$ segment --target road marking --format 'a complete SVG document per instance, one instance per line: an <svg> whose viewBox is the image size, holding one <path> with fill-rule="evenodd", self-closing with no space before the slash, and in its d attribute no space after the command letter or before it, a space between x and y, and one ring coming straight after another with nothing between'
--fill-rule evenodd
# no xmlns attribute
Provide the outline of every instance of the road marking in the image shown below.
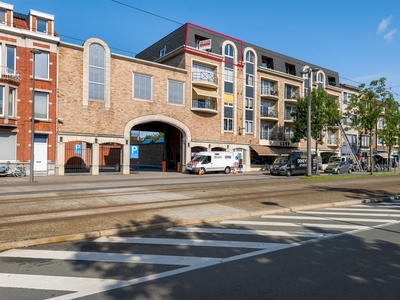
<svg viewBox="0 0 400 300"><path fill-rule="evenodd" d="M397 211L394 209L384 209L376 208L378 209L372 208L325 208L325 210L334 211L361 211L384 212L392 212ZM400 210L396 210L399 211L400 213Z"/></svg>
<svg viewBox="0 0 400 300"><path fill-rule="evenodd" d="M323 217L302 216L287 216L281 215L283 216L269 215L264 215L266 216L262 216L262 218L283 219L290 219L311 220L318 220L327 221L325 220L332 221L348 221L355 222L353 221L366 222L372 222L381 223L396 222L396 220L382 219L371 219L351 218L339 218L331 217L333 218Z"/></svg>
<svg viewBox="0 0 400 300"><path fill-rule="evenodd" d="M184 265L184 266L197 264L214 259L220 259L218 258L196 257L185 256L153 255L123 254L117 253L82 252L68 251L34 250L14 249L15 250L10 250L0 253L0 257L16 257L23 258L44 259L63 260L86 261L95 261L117 263L129 263L152 264L175 265Z"/></svg>
<svg viewBox="0 0 400 300"><path fill-rule="evenodd" d="M344 229L366 229L371 228L370 226L354 225L346 225L330 224L326 224L304 223L297 223L275 222L253 221L227 220L225 221L221 221L221 224L238 225L251 225L268 226L272 226L295 227L304 227L321 228Z"/></svg>
<svg viewBox="0 0 400 300"><path fill-rule="evenodd" d="M400 214L386 214L366 213L361 213L341 212L335 212L317 211L298 211L295 213L302 214L308 214L327 215L344 215L361 216L365 216L365 217L369 216L388 217L400 217Z"/></svg>
<svg viewBox="0 0 400 300"><path fill-rule="evenodd" d="M201 233L224 234L248 235L272 236L296 237L306 237L313 238L326 237L335 235L336 234L324 233L318 233L296 232L275 231L257 230L230 229L207 228L203 228L191 227L188 228L184 227L173 227L166 230L172 232L190 232Z"/></svg>
<svg viewBox="0 0 400 300"><path fill-rule="evenodd" d="M112 243L146 244L170 245L183 246L195 246L216 247L239 248L261 249L274 248L279 248L287 244L277 243L269 243L247 242L228 241L218 240L211 240L189 239L190 240L182 239L156 238L149 238L127 237L102 237L95 240L95 242Z"/></svg>
<svg viewBox="0 0 400 300"><path fill-rule="evenodd" d="M354 207L368 207L372 208L379 207L387 207L389 206L395 208L400 208L400 205L395 205L388 203L373 203L369 204L356 204L351 206Z"/></svg>

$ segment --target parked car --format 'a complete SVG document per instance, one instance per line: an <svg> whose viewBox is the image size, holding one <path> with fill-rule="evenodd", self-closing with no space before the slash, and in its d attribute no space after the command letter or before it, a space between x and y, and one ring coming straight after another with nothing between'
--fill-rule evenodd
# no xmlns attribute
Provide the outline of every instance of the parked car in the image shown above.
<svg viewBox="0 0 400 300"><path fill-rule="evenodd" d="M342 161L340 162L335 162L329 163L327 167L324 169L324 173L340 174L341 173L351 173L352 171L352 167L349 163L348 161Z"/></svg>

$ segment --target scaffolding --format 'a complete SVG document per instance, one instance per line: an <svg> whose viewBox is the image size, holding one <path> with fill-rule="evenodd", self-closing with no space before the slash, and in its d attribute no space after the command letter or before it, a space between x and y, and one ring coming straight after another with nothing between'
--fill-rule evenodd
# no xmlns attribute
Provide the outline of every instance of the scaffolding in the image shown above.
<svg viewBox="0 0 400 300"><path fill-rule="evenodd" d="M363 169L358 158L354 152L352 147L351 146L347 136L344 129L343 128L341 123L339 122L337 122L337 124L340 130L345 144L348 150L349 155L353 162L354 163L356 164L356 168L361 172L363 171Z"/></svg>

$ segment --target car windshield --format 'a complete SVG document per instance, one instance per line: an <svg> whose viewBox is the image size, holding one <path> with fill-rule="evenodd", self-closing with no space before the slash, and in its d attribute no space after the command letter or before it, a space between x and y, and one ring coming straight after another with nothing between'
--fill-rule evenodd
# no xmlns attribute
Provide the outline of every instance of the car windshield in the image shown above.
<svg viewBox="0 0 400 300"><path fill-rule="evenodd" d="M331 162L327 164L329 165L327 166L331 167L335 167L339 165L339 162Z"/></svg>
<svg viewBox="0 0 400 300"><path fill-rule="evenodd" d="M204 156L202 155L196 155L192 160L192 161L197 162L201 162L204 158Z"/></svg>
<svg viewBox="0 0 400 300"><path fill-rule="evenodd" d="M286 156L284 157L280 157L275 160L273 164L275 165L279 165L280 166L286 164L288 160L288 157Z"/></svg>
<svg viewBox="0 0 400 300"><path fill-rule="evenodd" d="M341 161L341 157L339 157L335 156L337 157L333 156L329 158L329 162L327 163L337 163Z"/></svg>

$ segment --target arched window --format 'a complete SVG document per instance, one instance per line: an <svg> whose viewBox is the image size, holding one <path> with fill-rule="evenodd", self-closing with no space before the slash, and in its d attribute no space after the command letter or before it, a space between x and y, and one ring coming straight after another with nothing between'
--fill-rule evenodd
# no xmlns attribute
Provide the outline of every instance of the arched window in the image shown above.
<svg viewBox="0 0 400 300"><path fill-rule="evenodd" d="M225 46L225 56L233 57L233 49L232 45L228 44Z"/></svg>
<svg viewBox="0 0 400 300"><path fill-rule="evenodd" d="M104 100L105 82L105 50L103 46L97 43L92 43L89 47L89 76L88 80L89 90L89 99Z"/></svg>
<svg viewBox="0 0 400 300"><path fill-rule="evenodd" d="M254 63L254 55L251 51L247 51L246 54L246 62Z"/></svg>

